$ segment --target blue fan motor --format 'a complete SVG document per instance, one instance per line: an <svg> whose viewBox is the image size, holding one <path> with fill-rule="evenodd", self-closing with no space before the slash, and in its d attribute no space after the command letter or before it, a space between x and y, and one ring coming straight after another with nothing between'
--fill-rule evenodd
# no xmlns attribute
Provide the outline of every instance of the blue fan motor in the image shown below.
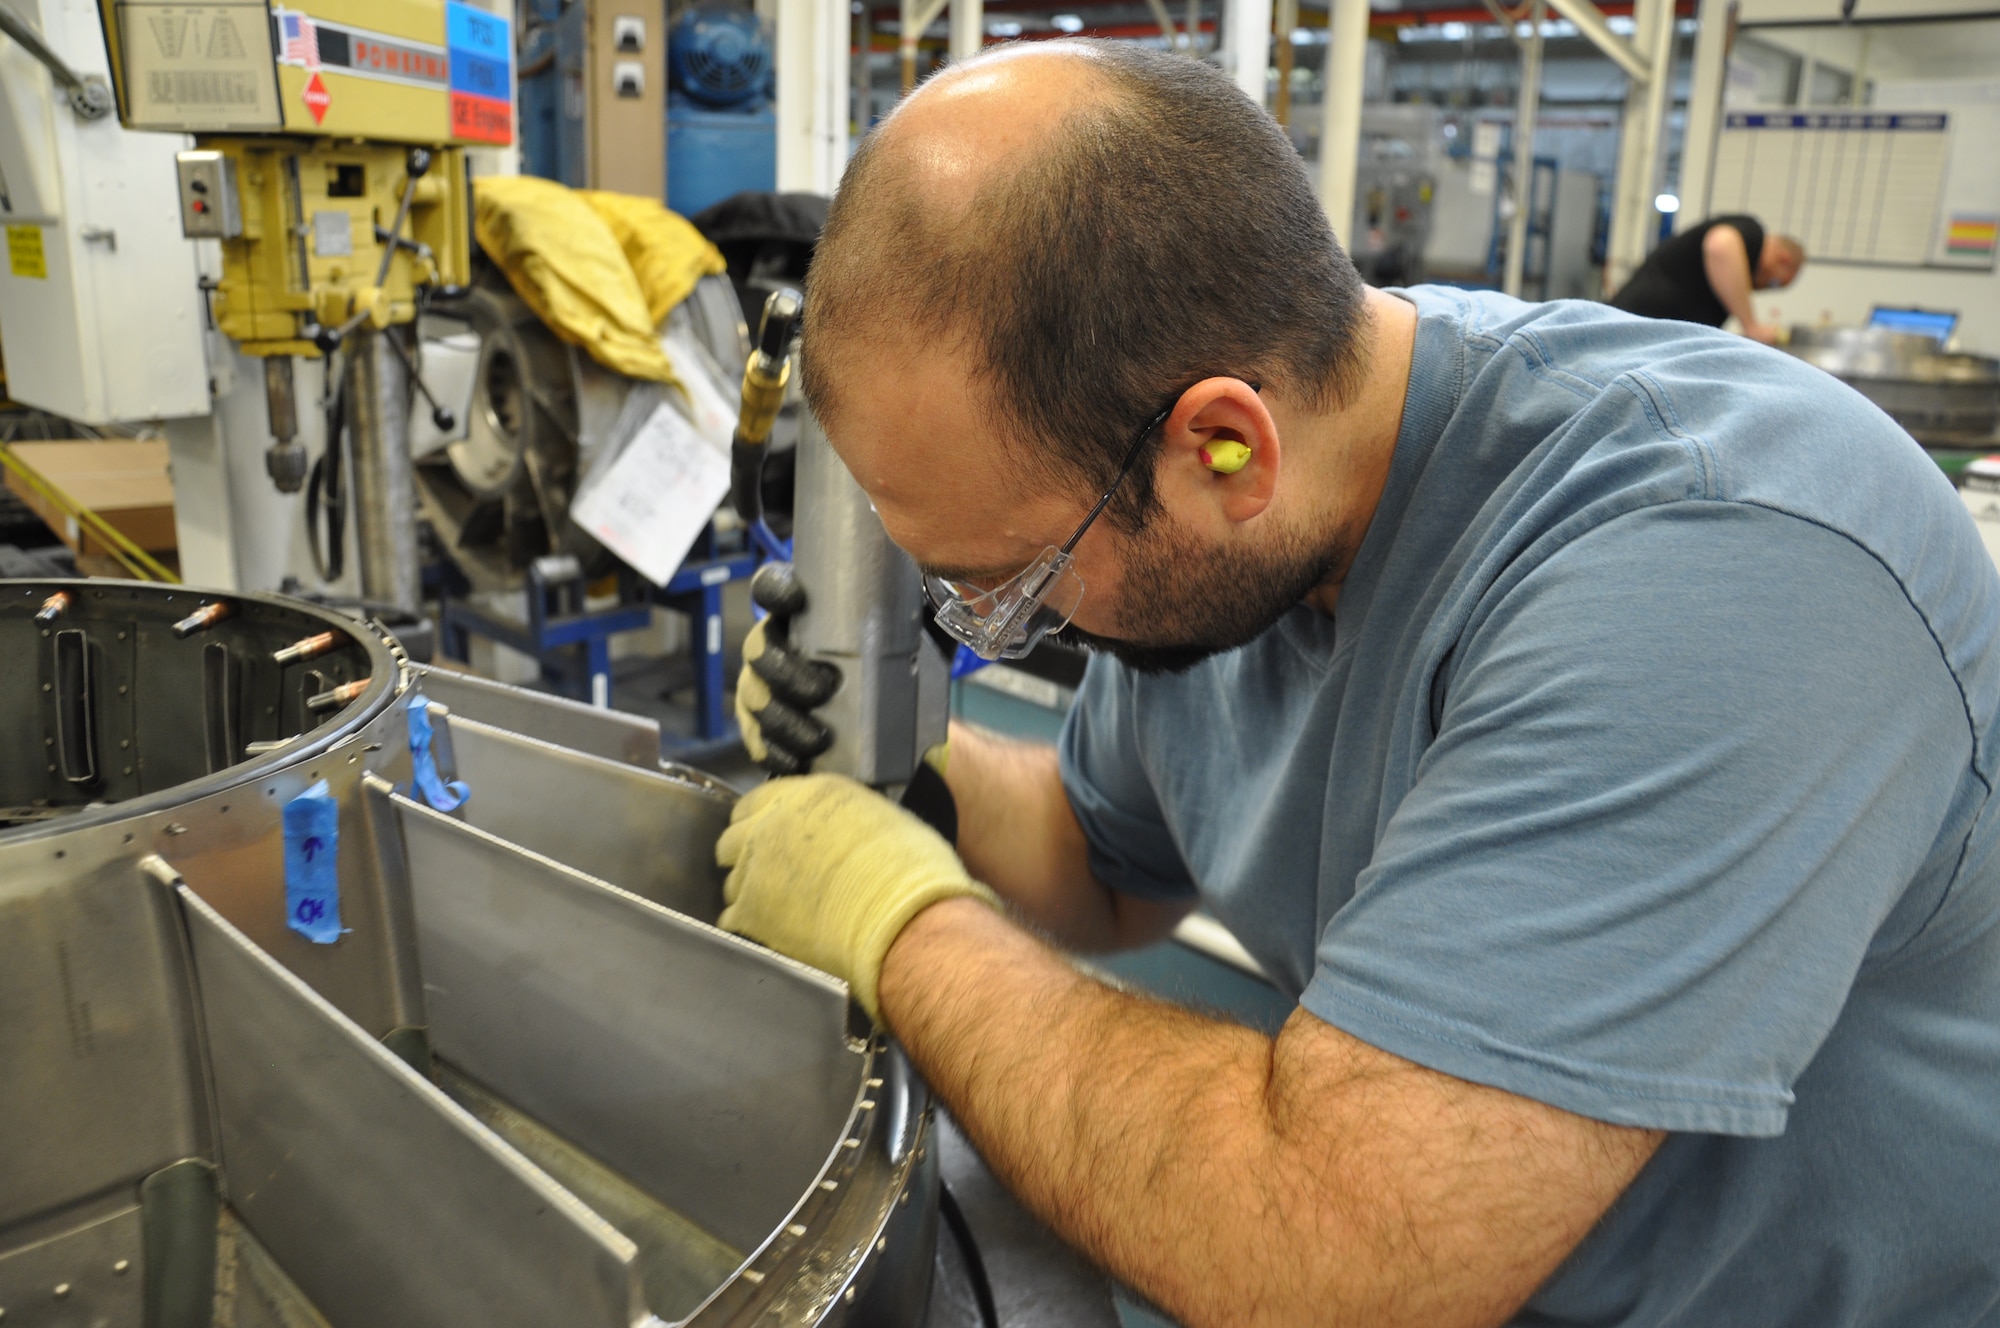
<svg viewBox="0 0 2000 1328"><path fill-rule="evenodd" d="M673 85L687 96L704 105L720 109L736 108L766 96L772 72L772 51L756 15L736 8L709 7L687 9L673 27L669 43L669 60Z"/></svg>

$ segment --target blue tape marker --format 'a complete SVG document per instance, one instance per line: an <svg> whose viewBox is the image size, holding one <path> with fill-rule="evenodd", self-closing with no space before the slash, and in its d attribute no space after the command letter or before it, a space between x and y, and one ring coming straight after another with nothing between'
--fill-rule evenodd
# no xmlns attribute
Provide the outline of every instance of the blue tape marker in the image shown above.
<svg viewBox="0 0 2000 1328"><path fill-rule="evenodd" d="M469 785L459 780L445 781L438 770L433 749L433 729L428 710L430 702L420 694L412 698L408 710L409 743L413 765L413 789L434 810L449 812L459 807L470 795Z"/></svg>
<svg viewBox="0 0 2000 1328"><path fill-rule="evenodd" d="M323 779L286 803L282 814L288 926L315 944L333 944L341 934L337 868L338 806Z"/></svg>
<svg viewBox="0 0 2000 1328"><path fill-rule="evenodd" d="M948 676L953 680L961 679L986 667L992 662L981 657L969 647L961 643L956 648Z"/></svg>

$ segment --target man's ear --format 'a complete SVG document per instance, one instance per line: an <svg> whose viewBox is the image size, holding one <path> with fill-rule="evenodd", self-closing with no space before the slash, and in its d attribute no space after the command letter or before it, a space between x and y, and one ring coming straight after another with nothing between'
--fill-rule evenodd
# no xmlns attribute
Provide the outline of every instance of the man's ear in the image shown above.
<svg viewBox="0 0 2000 1328"><path fill-rule="evenodd" d="M1273 418L1255 387L1237 378L1214 377L1200 381L1184 393L1163 427L1162 459L1155 479L1163 500L1180 513L1208 510L1226 524L1240 524L1260 516L1274 498L1282 448Z"/></svg>

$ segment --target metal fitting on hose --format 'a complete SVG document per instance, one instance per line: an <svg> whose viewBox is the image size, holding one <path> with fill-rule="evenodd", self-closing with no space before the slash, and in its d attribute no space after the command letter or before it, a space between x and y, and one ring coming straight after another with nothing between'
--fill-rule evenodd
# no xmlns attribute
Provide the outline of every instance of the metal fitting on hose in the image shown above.
<svg viewBox="0 0 2000 1328"><path fill-rule="evenodd" d="M803 311L803 296L796 290L781 287L767 299L761 319L756 346L747 362L742 382L738 424L732 441L732 498L734 507L747 524L762 518L761 478L766 446L777 415L783 403L790 376L790 347Z"/></svg>

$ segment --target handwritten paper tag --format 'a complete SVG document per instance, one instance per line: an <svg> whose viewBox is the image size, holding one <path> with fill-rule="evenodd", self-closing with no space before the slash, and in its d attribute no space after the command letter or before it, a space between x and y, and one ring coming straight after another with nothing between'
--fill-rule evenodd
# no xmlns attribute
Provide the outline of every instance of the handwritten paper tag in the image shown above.
<svg viewBox="0 0 2000 1328"><path fill-rule="evenodd" d="M664 586L678 569L730 487L730 468L727 454L707 440L673 406L663 403L650 415L631 440L603 470L588 477L571 508L578 524L656 585Z"/></svg>

